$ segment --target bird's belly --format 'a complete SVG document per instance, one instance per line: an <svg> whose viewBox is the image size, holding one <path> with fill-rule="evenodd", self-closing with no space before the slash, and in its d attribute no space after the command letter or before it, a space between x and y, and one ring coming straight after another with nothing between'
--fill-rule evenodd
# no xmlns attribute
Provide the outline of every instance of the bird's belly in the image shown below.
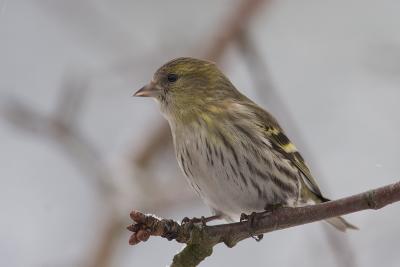
<svg viewBox="0 0 400 267"><path fill-rule="evenodd" d="M298 194L296 190L291 194L283 194L281 190L274 185L268 180L266 174L263 178L253 174L249 169L248 163L239 154L237 160L229 153L224 153L216 149L215 151L211 150L210 153L203 151L199 153L192 153L184 151L177 154L178 162L180 166L187 178L189 183L200 196L207 205L218 214L219 213L230 219L235 220L239 218L241 213L259 212L264 210L266 205L287 203L289 198L296 199ZM267 169L265 163L262 167L255 158L247 157L265 173L272 171Z"/></svg>
<svg viewBox="0 0 400 267"><path fill-rule="evenodd" d="M241 213L249 214L254 211L258 212L263 211L268 201L266 198L258 196L258 194L250 187L227 180L229 179L233 180L234 178L230 178L215 176L215 181L210 181L210 176L198 176L200 181L195 181L199 189L199 194L203 199L205 203L217 213L220 213L234 220L239 218Z"/></svg>

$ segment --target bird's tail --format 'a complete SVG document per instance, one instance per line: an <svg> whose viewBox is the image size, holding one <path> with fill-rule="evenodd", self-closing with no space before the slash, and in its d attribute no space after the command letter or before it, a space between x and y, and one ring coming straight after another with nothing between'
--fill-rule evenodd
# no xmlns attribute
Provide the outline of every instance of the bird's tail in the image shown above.
<svg viewBox="0 0 400 267"><path fill-rule="evenodd" d="M344 232L348 229L358 230L358 227L355 226L346 221L344 218L340 217L333 217L325 220L326 222L334 227L338 230L342 232ZM305 199L310 200L316 204L330 201L330 199L324 197L320 192L317 194L309 189L307 186L303 186L304 190L302 190L302 198Z"/></svg>
<svg viewBox="0 0 400 267"><path fill-rule="evenodd" d="M334 217L324 220L329 224L336 228L338 230L344 232L348 229L358 230L359 228L351 224L341 217Z"/></svg>
<svg viewBox="0 0 400 267"><path fill-rule="evenodd" d="M344 218L340 217L334 217L324 220L329 224L336 228L338 230L342 232L344 232L349 229L355 230L359 230L360 229L356 226L346 221ZM322 196L314 196L317 198L315 199L317 203L326 202L330 201L331 200Z"/></svg>

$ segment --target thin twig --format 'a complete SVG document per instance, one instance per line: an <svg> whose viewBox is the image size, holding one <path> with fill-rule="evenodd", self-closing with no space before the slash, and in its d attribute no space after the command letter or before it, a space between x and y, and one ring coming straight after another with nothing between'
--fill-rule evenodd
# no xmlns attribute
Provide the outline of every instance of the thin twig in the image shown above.
<svg viewBox="0 0 400 267"><path fill-rule="evenodd" d="M134 198L142 209L157 212L164 211L169 208L178 206L183 203L188 204L197 201L192 194L182 193L178 196L166 193L165 187L152 187L152 191L146 192L150 195L155 195L159 196L152 201L140 201L137 196L128 195L126 199L118 190L118 186L114 177L118 175L118 171L108 167L109 165L98 151L97 147L91 142L90 138L86 136L77 129L77 122L74 118L77 114L66 117L58 115L63 114L63 110L71 110L71 105L78 105L73 99L77 99L71 95L67 99L62 98L59 103L61 105L56 107L57 112L50 114L43 114L26 104L14 99L8 99L0 104L0 116L18 129L56 144L59 149L68 156L71 161L78 167L93 184L93 188L97 189L99 195L103 197L103 213L108 212L105 216L111 218L104 225L103 230L98 234L99 239L89 258L88 256L87 266L109 266L115 242L124 228L120 226L126 222L120 209L123 203L131 203ZM77 85L82 83L71 82L64 84L72 86ZM175 183L170 183L172 188ZM69 90L64 86L63 90Z"/></svg>
<svg viewBox="0 0 400 267"><path fill-rule="evenodd" d="M99 189L99 192L105 193L109 197L115 189L110 179L111 175L96 148L74 125L67 122L56 116L42 114L25 104L15 100L9 100L7 105L1 107L4 118L14 126L27 132L48 140L52 141L60 147L62 151L66 153L70 158L88 177L92 178L93 185Z"/></svg>
<svg viewBox="0 0 400 267"><path fill-rule="evenodd" d="M175 256L173 261L172 266L195 266L212 254L213 247L219 243L225 243L228 247L232 247L242 240L246 239L253 236L297 226L368 209L372 209L376 210L384 207L389 204L400 201L400 181L393 184L341 199L320 204L294 208L282 208L278 209L273 212L265 212L255 214L252 220L248 221L210 226L194 225L189 223L182 225L175 221L171 220L161 219L135 211L130 215L134 222L128 229L133 232L129 241L133 245L143 241L147 241L150 236L159 236L182 243L188 244L185 248Z"/></svg>
<svg viewBox="0 0 400 267"><path fill-rule="evenodd" d="M54 116L58 118L58 120L62 121L66 124L70 125L74 125L78 120L85 102L88 91L88 87L89 80L87 76L84 77L82 74L73 72L72 74L68 72L66 76L63 80L61 86L57 104L56 105L56 109L54 112Z"/></svg>

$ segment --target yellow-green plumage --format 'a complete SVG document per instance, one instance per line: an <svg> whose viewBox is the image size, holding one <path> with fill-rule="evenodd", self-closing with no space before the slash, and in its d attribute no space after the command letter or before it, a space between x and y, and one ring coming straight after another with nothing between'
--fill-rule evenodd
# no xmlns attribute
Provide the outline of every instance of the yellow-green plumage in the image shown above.
<svg viewBox="0 0 400 267"><path fill-rule="evenodd" d="M234 221L243 213L259 212L272 205L300 206L327 201L323 196L307 165L295 146L288 138L272 115L267 112L238 91L224 74L212 62L190 58L178 58L167 63L156 72L150 84L135 94L141 96L153 96L160 104L161 110L171 126L177 160L187 179L191 185L215 214ZM327 221L343 232L347 228L355 228L340 217L330 219Z"/></svg>

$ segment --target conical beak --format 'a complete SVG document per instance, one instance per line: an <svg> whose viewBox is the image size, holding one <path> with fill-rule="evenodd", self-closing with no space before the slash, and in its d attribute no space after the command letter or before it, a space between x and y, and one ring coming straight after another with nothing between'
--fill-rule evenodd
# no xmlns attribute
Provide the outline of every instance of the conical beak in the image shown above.
<svg viewBox="0 0 400 267"><path fill-rule="evenodd" d="M144 86L132 95L132 96L143 97L153 97L158 95L160 91L160 89L156 87L153 83L151 83L149 84Z"/></svg>

